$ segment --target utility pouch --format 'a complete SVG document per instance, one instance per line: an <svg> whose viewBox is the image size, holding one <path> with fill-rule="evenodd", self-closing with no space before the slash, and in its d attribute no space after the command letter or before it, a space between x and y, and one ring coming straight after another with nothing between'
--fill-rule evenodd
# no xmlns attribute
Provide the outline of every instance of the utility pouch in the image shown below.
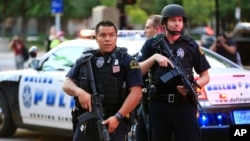
<svg viewBox="0 0 250 141"><path fill-rule="evenodd" d="M75 132L78 122L78 121L77 117L81 115L83 113L82 109L81 111L78 107L75 107L71 112L72 117L73 131L74 132Z"/></svg>

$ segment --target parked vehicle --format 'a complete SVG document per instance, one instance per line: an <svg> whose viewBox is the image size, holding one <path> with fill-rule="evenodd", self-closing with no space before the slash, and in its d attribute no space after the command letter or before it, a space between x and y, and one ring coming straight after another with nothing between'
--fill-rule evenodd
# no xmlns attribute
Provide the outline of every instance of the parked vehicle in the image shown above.
<svg viewBox="0 0 250 141"><path fill-rule="evenodd" d="M237 23L233 31L233 36L237 44L237 48L241 57L242 63L243 65L248 66L250 65L250 57L248 52L250 47L250 23L244 22L241 22Z"/></svg>

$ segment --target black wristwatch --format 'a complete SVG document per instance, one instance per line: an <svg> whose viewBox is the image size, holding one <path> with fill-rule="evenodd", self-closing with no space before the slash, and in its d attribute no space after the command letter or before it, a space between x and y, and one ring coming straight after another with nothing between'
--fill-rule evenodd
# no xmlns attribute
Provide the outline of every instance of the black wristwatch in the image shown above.
<svg viewBox="0 0 250 141"><path fill-rule="evenodd" d="M122 114L118 112L115 114L115 116L120 123L123 119L124 118Z"/></svg>

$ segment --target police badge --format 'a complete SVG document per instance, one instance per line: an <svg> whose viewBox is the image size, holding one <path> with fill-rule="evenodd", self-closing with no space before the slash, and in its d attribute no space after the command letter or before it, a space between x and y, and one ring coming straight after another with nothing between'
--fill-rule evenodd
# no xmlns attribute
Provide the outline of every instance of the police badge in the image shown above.
<svg viewBox="0 0 250 141"><path fill-rule="evenodd" d="M104 58L103 57L99 57L96 61L96 64L97 68L101 68L103 66L104 62Z"/></svg>
<svg viewBox="0 0 250 141"><path fill-rule="evenodd" d="M183 49L181 48L180 47L177 51L177 56L182 59L184 57L185 53Z"/></svg>

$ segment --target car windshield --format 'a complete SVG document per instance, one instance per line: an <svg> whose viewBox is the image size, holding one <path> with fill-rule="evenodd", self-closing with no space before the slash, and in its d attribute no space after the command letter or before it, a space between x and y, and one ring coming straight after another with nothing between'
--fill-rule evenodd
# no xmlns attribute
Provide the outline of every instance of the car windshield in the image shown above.
<svg viewBox="0 0 250 141"><path fill-rule="evenodd" d="M83 52L83 48L74 46L76 47L71 46L71 47L62 48L58 49L58 50L48 57L47 61L45 61L43 65L42 70L47 71L57 70L68 71L72 66L75 62L76 59L80 57L81 53Z"/></svg>

